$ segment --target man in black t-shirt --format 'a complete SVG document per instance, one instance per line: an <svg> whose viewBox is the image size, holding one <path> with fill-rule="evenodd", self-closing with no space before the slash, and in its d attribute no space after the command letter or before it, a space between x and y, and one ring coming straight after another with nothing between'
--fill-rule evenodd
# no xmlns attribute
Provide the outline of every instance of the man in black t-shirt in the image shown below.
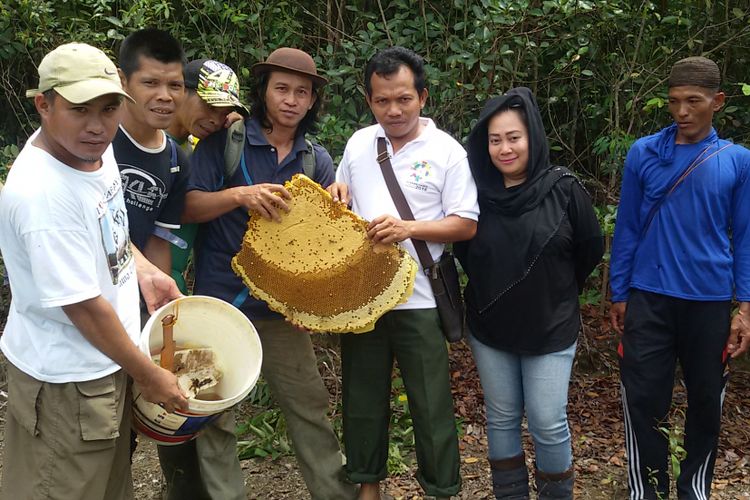
<svg viewBox="0 0 750 500"><path fill-rule="evenodd" d="M180 43L168 33L157 29L144 29L129 35L122 43L119 55L120 75L123 87L136 101L126 105L122 123L113 142L113 147L122 178L124 196L128 212L131 240L151 262L167 273L171 272L171 256L168 239L170 229L179 229L189 168L187 156L163 131L174 121L177 106L184 96L183 68L185 57Z"/></svg>

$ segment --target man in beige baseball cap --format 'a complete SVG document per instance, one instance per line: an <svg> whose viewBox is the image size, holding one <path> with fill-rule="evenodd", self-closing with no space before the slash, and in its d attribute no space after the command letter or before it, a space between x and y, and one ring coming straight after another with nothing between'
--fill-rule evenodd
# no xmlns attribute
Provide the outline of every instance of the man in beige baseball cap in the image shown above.
<svg viewBox="0 0 750 500"><path fill-rule="evenodd" d="M81 43L68 43L58 47L46 55L38 67L39 77L39 88L26 91L27 98L53 89L68 101L78 104L89 101L106 94L117 94L130 98L122 89L116 67L103 51L87 44Z"/></svg>
<svg viewBox="0 0 750 500"><path fill-rule="evenodd" d="M50 52L39 65L40 87L30 92L41 118L41 127L25 145L9 174L0 199L0 247L10 282L13 299L0 347L7 360L8 401L4 439L3 482L0 488L0 498L133 499L132 482L129 464L130 410L127 374L143 387L146 400L161 404L170 411L187 408L187 402L177 385L176 376L156 365L135 346L140 337L139 288L151 311L180 294L173 280L153 266L131 245L120 176L110 145L119 124L122 100L128 97L120 86L116 68L103 52L86 44L66 44Z"/></svg>
<svg viewBox="0 0 750 500"><path fill-rule="evenodd" d="M102 156L111 143L120 121L120 104L123 98L131 99L121 86L116 67L103 51L84 43L70 43L59 46L45 56L39 66L39 88L27 91L26 95L33 98L42 122L41 130L32 137L32 143L68 166L80 170L95 170L99 168ZM93 124L94 110L99 119Z"/></svg>

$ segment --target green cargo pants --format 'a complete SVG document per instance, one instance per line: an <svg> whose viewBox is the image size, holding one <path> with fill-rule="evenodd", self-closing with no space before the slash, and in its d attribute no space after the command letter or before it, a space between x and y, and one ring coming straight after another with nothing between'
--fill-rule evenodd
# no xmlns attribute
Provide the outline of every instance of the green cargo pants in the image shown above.
<svg viewBox="0 0 750 500"><path fill-rule="evenodd" d="M346 334L342 336L344 442L347 459L347 476L354 483L373 483L383 479L387 476L388 440L388 428L390 417L391 381L394 357L398 363L404 383L414 427L417 460L419 468L417 479L427 495L448 496L457 494L460 489L460 462L457 434L450 385L446 342L442 334L436 309L392 310L379 319L373 332L361 334Z"/></svg>
<svg viewBox="0 0 750 500"><path fill-rule="evenodd" d="M356 487L346 480L343 467L343 455L328 417L329 395L317 368L317 363L309 334L301 332L283 320L252 320L261 340L263 351L262 373L283 413L299 467L313 500L350 500L356 498ZM160 447L159 453L165 477L175 479L168 491L168 500L182 498L187 490L193 499L198 492L207 490L209 498L216 500L233 500L247 497L243 485L243 477L236 454L236 437L234 433L234 416L223 417L199 435L192 447L188 444L172 447Z"/></svg>

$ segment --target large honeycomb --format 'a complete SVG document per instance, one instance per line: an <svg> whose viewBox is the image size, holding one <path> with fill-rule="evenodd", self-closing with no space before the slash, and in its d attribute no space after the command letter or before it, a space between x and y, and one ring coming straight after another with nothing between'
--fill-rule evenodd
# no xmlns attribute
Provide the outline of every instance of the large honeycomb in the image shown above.
<svg viewBox="0 0 750 500"><path fill-rule="evenodd" d="M397 244L373 244L366 234L367 222L336 201L324 189L300 173L284 184L292 198L288 203L290 211L281 215L281 222L270 221L252 212L240 251L232 260L232 267L256 298L266 301L271 309L284 315L290 322L313 332L360 333L372 330L377 319L395 306L406 301L412 293L417 266L409 254Z"/></svg>

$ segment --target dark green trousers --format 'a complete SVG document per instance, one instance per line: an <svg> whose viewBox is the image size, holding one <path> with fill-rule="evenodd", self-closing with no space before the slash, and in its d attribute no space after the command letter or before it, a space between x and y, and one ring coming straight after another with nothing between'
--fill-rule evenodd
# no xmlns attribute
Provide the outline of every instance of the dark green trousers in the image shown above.
<svg viewBox="0 0 750 500"><path fill-rule="evenodd" d="M398 363L406 390L409 408L413 420L418 467L417 479L427 495L448 496L457 494L460 489L460 463L457 434L450 385L446 342L442 334L436 309L393 310L379 319L373 332L361 334L344 334L341 339L343 382L344 443L347 460L347 474L350 481L357 483L372 483L384 479L387 474L388 440L391 382L394 358Z"/></svg>

